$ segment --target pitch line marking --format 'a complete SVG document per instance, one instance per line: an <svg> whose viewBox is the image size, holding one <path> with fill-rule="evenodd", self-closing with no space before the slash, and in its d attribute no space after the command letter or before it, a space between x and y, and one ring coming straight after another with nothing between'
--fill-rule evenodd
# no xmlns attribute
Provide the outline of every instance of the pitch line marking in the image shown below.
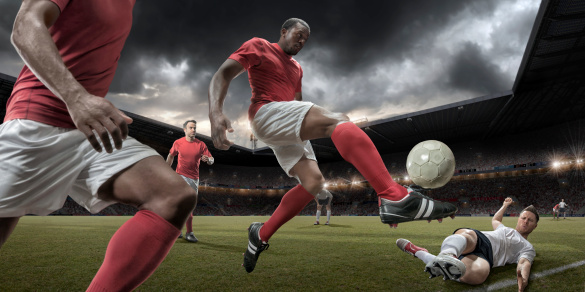
<svg viewBox="0 0 585 292"><path fill-rule="evenodd" d="M585 259L571 264L551 269L544 271L531 274L529 278L530 281L543 277L558 273L570 269L585 265ZM471 292L482 291L493 291L517 285L517 280L515 279L513 280L504 280L497 283L492 284L484 288L480 288L467 291Z"/></svg>

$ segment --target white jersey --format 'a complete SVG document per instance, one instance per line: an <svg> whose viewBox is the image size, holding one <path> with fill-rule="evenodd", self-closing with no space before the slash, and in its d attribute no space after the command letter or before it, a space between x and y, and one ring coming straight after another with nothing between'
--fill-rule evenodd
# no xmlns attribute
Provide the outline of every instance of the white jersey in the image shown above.
<svg viewBox="0 0 585 292"><path fill-rule="evenodd" d="M328 191L324 189L318 193L316 197L319 200L324 200L328 198L332 198L333 197L331 193Z"/></svg>
<svg viewBox="0 0 585 292"><path fill-rule="evenodd" d="M564 202L560 202L559 204L559 208L566 208L567 204L563 201Z"/></svg>
<svg viewBox="0 0 585 292"><path fill-rule="evenodd" d="M507 227L501 224L493 231L482 231L483 234L489 239L492 246L493 258L493 267L498 267L519 262L520 258L526 258L532 265L535 254L535 250L528 240L521 236L519 232L514 229Z"/></svg>

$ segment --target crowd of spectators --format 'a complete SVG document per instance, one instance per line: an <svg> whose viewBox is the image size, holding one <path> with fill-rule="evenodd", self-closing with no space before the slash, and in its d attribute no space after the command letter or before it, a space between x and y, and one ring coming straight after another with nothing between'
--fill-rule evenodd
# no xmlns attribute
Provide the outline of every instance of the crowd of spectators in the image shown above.
<svg viewBox="0 0 585 292"><path fill-rule="evenodd" d="M456 157L456 176L445 187L426 191L427 195L436 199L448 201L458 205L460 214L489 215L497 211L505 197L512 197L519 202L508 211L513 214L519 212L523 207L532 204L543 214L550 214L552 207L563 199L569 204L569 214L583 211L585 204L585 163L577 164L578 159L585 159L585 142L581 136L581 121L553 128L501 138L496 141L487 141L450 145ZM272 214L286 191L299 183L296 179L288 177L279 167L237 167L217 163L201 169L199 199L195 214L220 216L247 215L268 215ZM332 205L332 215L378 215L376 194L353 166L344 161L319 165L334 198ZM400 184L409 184L403 178L406 174L405 166L408 153L394 153L382 156L389 171ZM466 173L487 173L496 168L517 165L521 168L512 170L505 176L481 178L477 175L457 177L457 170L474 170ZM91 215L69 197L63 207L52 215ZM114 204L96 215L133 215L137 210L133 207L121 204ZM574 163L570 167L555 170L551 166L553 161L568 161ZM311 201L300 214L304 215L314 215L316 204ZM536 164L547 170L534 173L526 173L522 171Z"/></svg>

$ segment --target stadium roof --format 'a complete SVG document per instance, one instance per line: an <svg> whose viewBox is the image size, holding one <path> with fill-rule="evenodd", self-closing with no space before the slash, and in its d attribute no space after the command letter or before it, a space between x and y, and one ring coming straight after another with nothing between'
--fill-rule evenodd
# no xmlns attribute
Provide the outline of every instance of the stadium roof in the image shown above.
<svg viewBox="0 0 585 292"><path fill-rule="evenodd" d="M408 114L359 124L373 141L381 154L393 153L407 151L420 141L432 139L439 140L449 144L497 138L552 126L585 118L585 52L585 1L577 0L543 0L538 13L512 90L489 95ZM133 137L153 147L165 156L175 140L184 136L182 129L131 113L125 112L135 120L130 126L130 132ZM205 142L218 163L232 165L257 166L278 166L270 148L264 148L253 150L236 145L225 151L218 150L213 147L210 137L198 134L197 138ZM330 162L343 160L328 137L311 141L319 162ZM1 90L14 83L14 78L4 75L0 75Z"/></svg>

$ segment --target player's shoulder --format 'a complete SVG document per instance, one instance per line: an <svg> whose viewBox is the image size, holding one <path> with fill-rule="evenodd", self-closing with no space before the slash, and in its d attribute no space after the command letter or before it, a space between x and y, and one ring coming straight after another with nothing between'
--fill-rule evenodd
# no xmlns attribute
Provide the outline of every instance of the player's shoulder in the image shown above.
<svg viewBox="0 0 585 292"><path fill-rule="evenodd" d="M252 38L244 43L244 44L256 46L263 46L268 45L271 43L265 39L257 37L254 37Z"/></svg>

